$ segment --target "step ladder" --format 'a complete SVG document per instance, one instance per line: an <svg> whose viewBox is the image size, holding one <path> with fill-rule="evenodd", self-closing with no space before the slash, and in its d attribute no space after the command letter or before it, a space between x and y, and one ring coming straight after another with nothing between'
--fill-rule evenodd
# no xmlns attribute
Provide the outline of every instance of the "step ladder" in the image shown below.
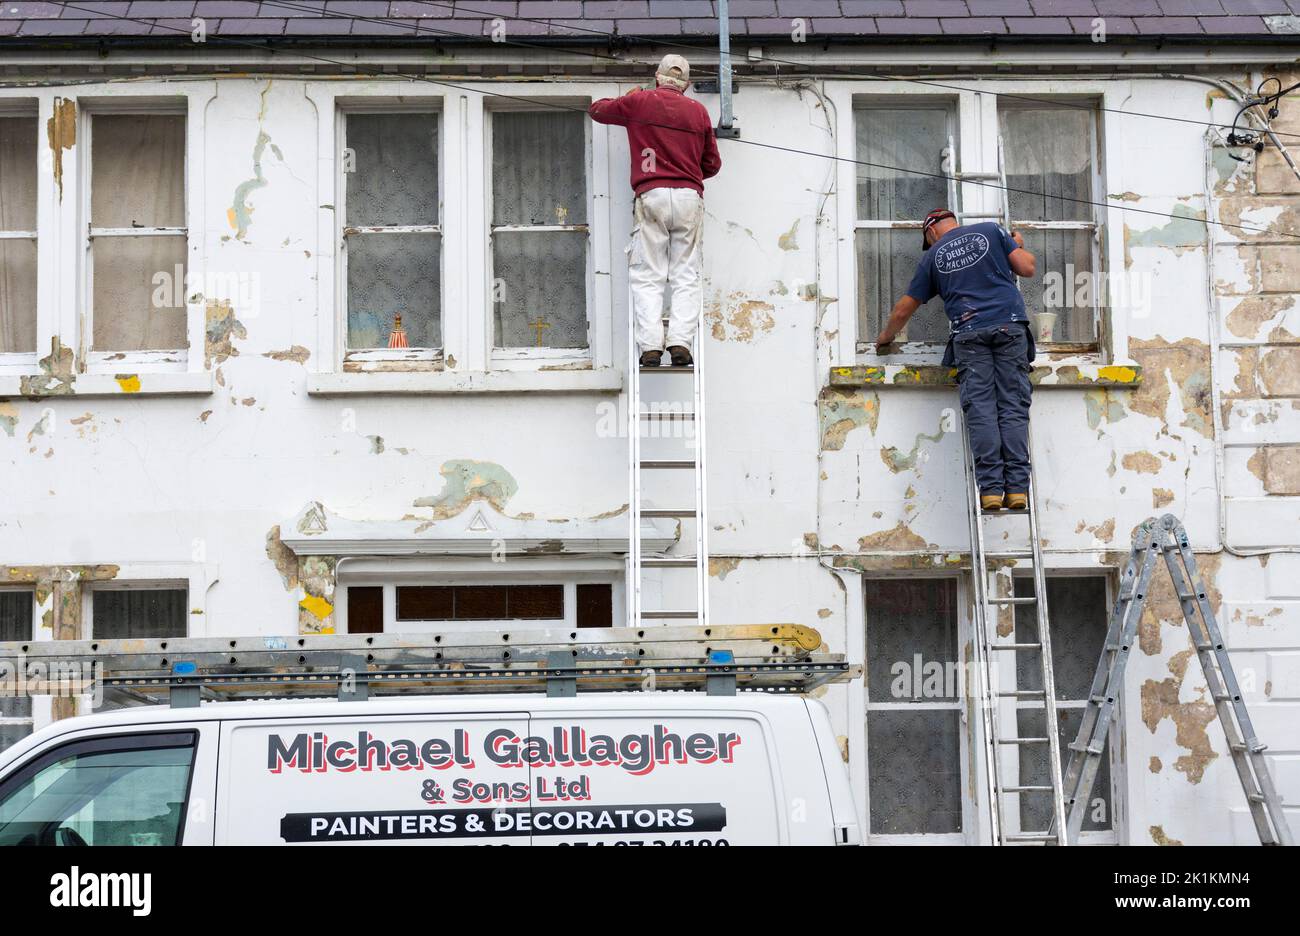
<svg viewBox="0 0 1300 936"><path fill-rule="evenodd" d="M981 510L972 454L964 424L961 428L966 469L976 636L977 677L988 788L988 814L993 844L1061 844L1055 830L1063 827L1065 805L1046 588L1038 524L1038 503L1031 462L1027 511L999 511L992 516L1018 516L1027 520L1028 546L1023 550L991 554L985 549L984 522L990 515ZM951 136L942 159L948 181L949 205L960 225L973 221L996 221L1009 230L1011 223L1002 138L997 139L996 172L956 172L956 148ZM1042 689L999 690L1000 658L1004 653L1037 655ZM990 595L988 561L1030 562L1033 595L1016 596L1014 586L1009 595ZM999 639L996 622L998 608L1034 607L1034 640L1016 642ZM1021 803L1021 797L1050 798L1052 818L1047 829L1026 831L1007 821L1007 811ZM1010 783L1004 776L1007 760L1013 760L1022 777L1021 759L1033 750L1047 751L1049 784ZM982 193L995 184L999 198L999 211L967 212L959 185L963 182L979 183ZM1025 711L1042 713L1044 729L1042 737L1020 737L1018 716ZM1010 714L1017 730L1005 732L1001 721ZM1007 748L1015 748L1014 757L1003 757Z"/></svg>
<svg viewBox="0 0 1300 936"><path fill-rule="evenodd" d="M1261 844L1292 845L1291 833L1264 756L1266 747L1258 740L1183 526L1172 514L1142 522L1135 533L1131 553L1124 570L1105 641L1076 740L1069 746L1070 756L1064 780L1067 797L1066 838L1077 841L1123 685L1125 669L1148 595L1151 577L1158 560L1163 557L1218 714Z"/></svg>
<svg viewBox="0 0 1300 936"><path fill-rule="evenodd" d="M999 845L1062 844L1054 830L1064 827L1065 805L1045 577L1038 524L1038 504L1031 463L1027 510L988 512L981 510L972 453L964 424L961 428L965 457L972 566L977 694L981 712L982 736L988 785L988 813L992 842ZM1042 689L1000 690L1001 655L1007 653L1037 655ZM1030 562L1033 594L1016 596L1014 586L1008 595L990 595L988 562ZM984 523L991 516L1027 521L1028 543L1025 549L990 552L986 549ZM1028 831L1009 827L1005 812L1022 797L1050 798L1053 819L1048 829ZM1023 784L1019 779L1007 781L1003 754L1007 748L1015 748L1016 767L1029 750L1047 750L1049 784ZM1024 605L1034 607L1034 640L1017 641L1013 628L1010 641L999 638L996 625L997 611L1008 606L1013 610ZM1042 712L1044 736L1023 737L1018 733L1020 712ZM1009 710L1017 730L1005 731L1002 722Z"/></svg>
<svg viewBox="0 0 1300 936"><path fill-rule="evenodd" d="M703 335L698 327L692 347L692 367L671 367L665 351L663 367L640 367L633 322L629 321L628 362L629 366L627 430L629 443L629 548L627 560L627 626L638 629L643 623L692 622L701 627L708 625L708 570L704 384L702 366ZM648 569L694 571L694 607L645 607L644 571ZM644 483L648 472L655 476L678 475L690 470L694 484L693 504L647 505ZM645 520L675 520L678 524L678 547L695 540L692 553L646 555L642 540ZM646 458L643 454L645 437L664 439L666 430L671 457ZM690 379L690 409L665 392ZM627 306L630 319L634 314L630 287ZM666 578L661 575L658 583L663 594ZM645 389L650 391L650 403L646 403ZM688 589L676 588L677 595ZM686 527L693 527L693 538Z"/></svg>

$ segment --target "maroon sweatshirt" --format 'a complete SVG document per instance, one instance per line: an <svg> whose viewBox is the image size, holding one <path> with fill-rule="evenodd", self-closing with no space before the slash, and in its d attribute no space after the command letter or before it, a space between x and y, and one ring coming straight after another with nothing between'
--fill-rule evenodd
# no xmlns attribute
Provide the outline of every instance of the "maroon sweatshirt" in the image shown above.
<svg viewBox="0 0 1300 936"><path fill-rule="evenodd" d="M721 161L708 112L703 105L671 87L659 87L653 90L637 90L621 97L598 100L589 107L589 114L596 122L627 127L631 160L631 184L637 196L652 188L693 188L703 196L703 180L715 176L721 167Z"/></svg>

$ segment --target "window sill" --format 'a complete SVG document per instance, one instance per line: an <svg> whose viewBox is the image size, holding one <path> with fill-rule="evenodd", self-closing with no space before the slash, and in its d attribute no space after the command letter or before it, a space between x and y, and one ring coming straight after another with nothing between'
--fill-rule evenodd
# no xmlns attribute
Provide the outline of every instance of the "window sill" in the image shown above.
<svg viewBox="0 0 1300 936"><path fill-rule="evenodd" d="M67 376L45 373L0 376L0 398L14 397L37 398L60 396L87 397L193 395L208 395L214 392L214 374L210 371L195 372L171 372L100 374L71 374Z"/></svg>
<svg viewBox="0 0 1300 936"><path fill-rule="evenodd" d="M383 394L530 393L534 392L563 394L580 393L620 393L623 387L623 372L614 368L593 369L533 369L526 371L457 371L332 373L308 374L307 389L310 395Z"/></svg>
<svg viewBox="0 0 1300 936"><path fill-rule="evenodd" d="M895 364L873 365L860 364L847 367L834 367L830 369L829 386L834 387L911 387L916 388L956 386L956 369L936 364ZM1120 364L1050 362L1033 366L1030 380L1037 388L1105 387L1133 390L1142 384L1142 367L1135 364Z"/></svg>

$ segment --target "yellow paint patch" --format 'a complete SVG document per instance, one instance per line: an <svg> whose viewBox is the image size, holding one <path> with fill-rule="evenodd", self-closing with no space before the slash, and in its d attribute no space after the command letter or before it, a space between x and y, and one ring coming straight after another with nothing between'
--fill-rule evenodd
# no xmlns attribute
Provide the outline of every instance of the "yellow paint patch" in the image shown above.
<svg viewBox="0 0 1300 936"><path fill-rule="evenodd" d="M333 605L328 601L322 597L310 595L299 601L299 606L307 611L317 618L323 620L329 617L332 613L333 609Z"/></svg>
<svg viewBox="0 0 1300 936"><path fill-rule="evenodd" d="M140 391L141 387L140 379L138 375L123 375L115 378L123 393L136 393Z"/></svg>
<svg viewBox="0 0 1300 936"><path fill-rule="evenodd" d="M1106 365L1098 368L1098 379L1111 380L1121 383L1131 383L1135 381L1137 377L1137 373L1133 368L1119 365Z"/></svg>

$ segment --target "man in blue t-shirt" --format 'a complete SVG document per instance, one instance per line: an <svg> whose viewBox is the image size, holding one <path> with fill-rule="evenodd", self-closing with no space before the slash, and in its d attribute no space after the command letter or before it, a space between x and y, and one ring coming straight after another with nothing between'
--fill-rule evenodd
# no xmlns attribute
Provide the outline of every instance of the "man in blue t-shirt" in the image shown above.
<svg viewBox="0 0 1300 936"><path fill-rule="evenodd" d="M982 510L1027 509L1029 466L1028 422L1032 388L1028 375L1035 352L1023 298L1015 277L1033 277L1036 272L1036 257L1025 249L1021 235L990 222L960 226L951 210L937 209L928 214L922 226L924 255L904 296L895 305L875 344L882 355L919 307L940 294L952 330L943 363L958 369L959 395L967 427Z"/></svg>

